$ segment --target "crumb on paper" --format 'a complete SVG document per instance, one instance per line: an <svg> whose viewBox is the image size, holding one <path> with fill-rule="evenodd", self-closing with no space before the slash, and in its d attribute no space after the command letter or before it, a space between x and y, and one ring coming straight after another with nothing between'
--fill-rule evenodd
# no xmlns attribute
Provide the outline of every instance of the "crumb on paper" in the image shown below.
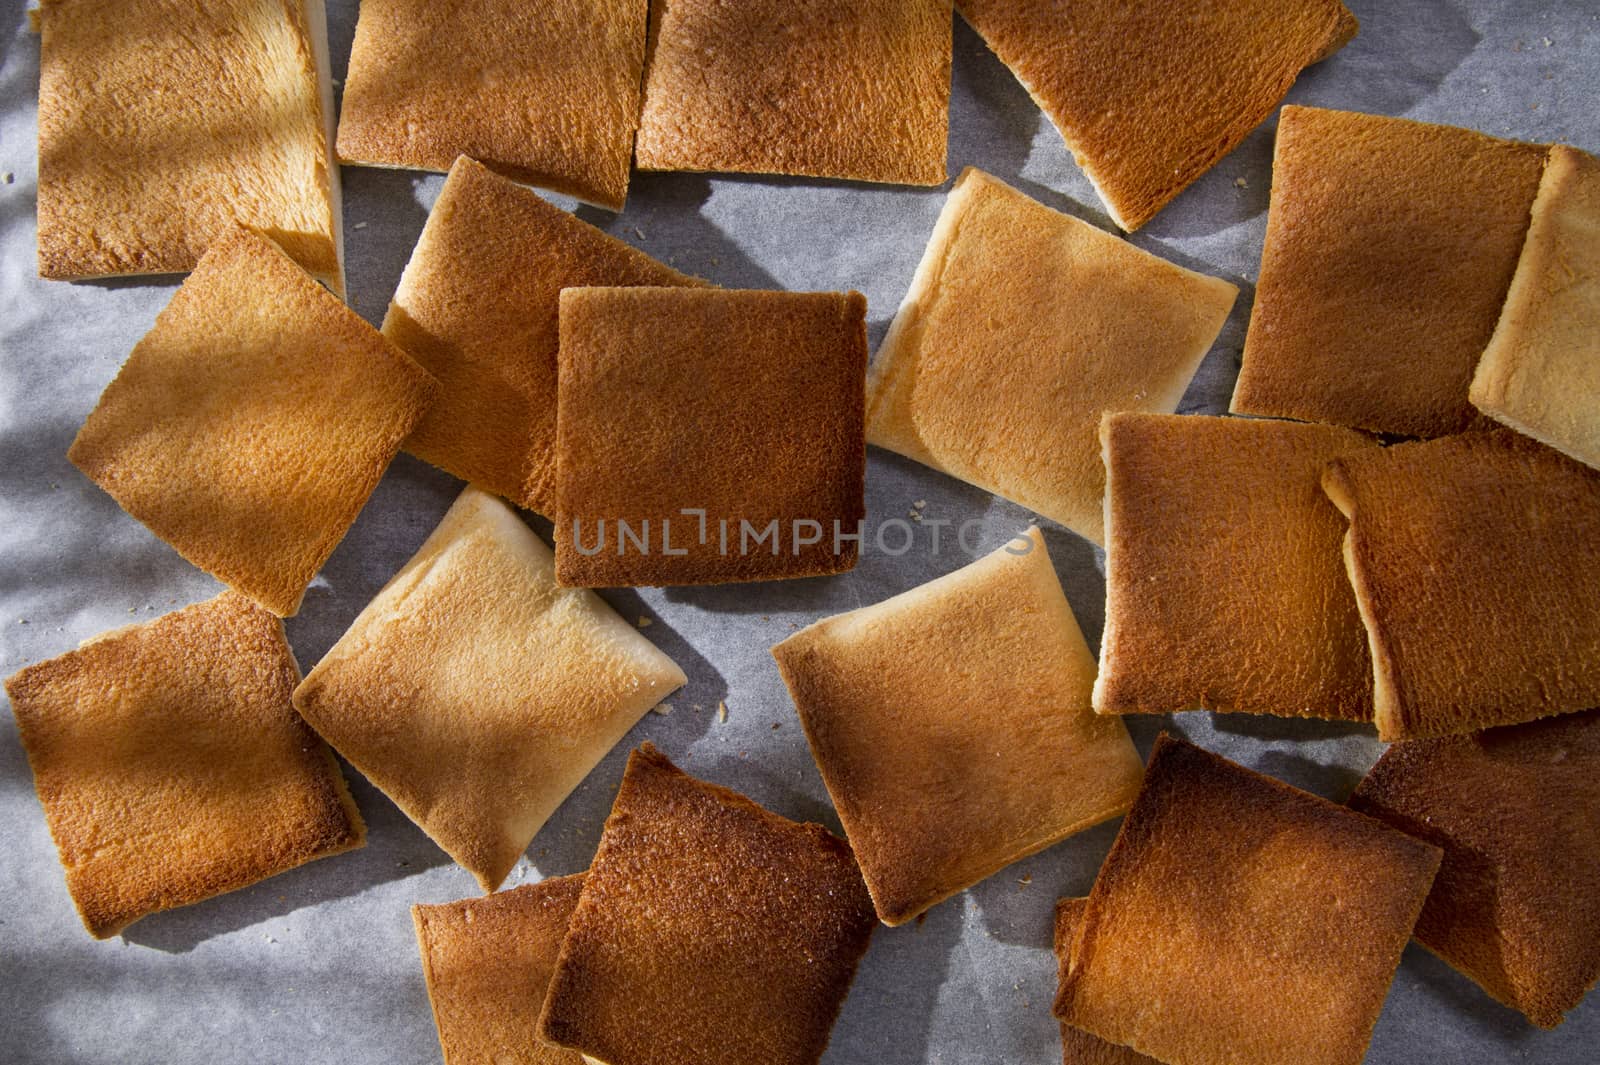
<svg viewBox="0 0 1600 1065"><path fill-rule="evenodd" d="M640 615L637 623L639 628L645 628L653 624L652 619L646 616Z"/></svg>
<svg viewBox="0 0 1600 1065"><path fill-rule="evenodd" d="M638 240L643 240L647 239L645 233L638 226L633 227L633 232Z"/></svg>
<svg viewBox="0 0 1600 1065"><path fill-rule="evenodd" d="M1543 47L1547 48L1552 47L1553 43L1552 39L1549 37L1544 37L1541 42Z"/></svg>
<svg viewBox="0 0 1600 1065"><path fill-rule="evenodd" d="M662 716L667 716L673 712L673 707L671 703L663 702L658 704L653 708L653 712Z"/></svg>
<svg viewBox="0 0 1600 1065"><path fill-rule="evenodd" d="M1032 874L1024 874L1018 881L1018 885L1025 887L1031 884L1033 880Z"/></svg>
<svg viewBox="0 0 1600 1065"><path fill-rule="evenodd" d="M0 172L0 183L7 185L13 184L15 180L15 176L13 172L9 171Z"/></svg>
<svg viewBox="0 0 1600 1065"><path fill-rule="evenodd" d="M364 221L354 223L353 228L355 230L361 230L367 228L368 223Z"/></svg>
<svg viewBox="0 0 1600 1065"><path fill-rule="evenodd" d="M927 505L927 501L924 499L913 501L912 508L919 511L924 509Z"/></svg>
<svg viewBox="0 0 1600 1065"><path fill-rule="evenodd" d="M774 722L771 726L771 730L777 730L781 728L781 722Z"/></svg>
<svg viewBox="0 0 1600 1065"><path fill-rule="evenodd" d="M728 717L727 705L725 701L719 701L717 708L718 717L719 721L725 722Z"/></svg>
<svg viewBox="0 0 1600 1065"><path fill-rule="evenodd" d="M908 511L908 517L914 522L920 523L923 519L921 512L914 510Z"/></svg>
<svg viewBox="0 0 1600 1065"><path fill-rule="evenodd" d="M1248 182L1243 176L1235 178L1234 183L1234 187L1241 189L1246 189L1249 187Z"/></svg>

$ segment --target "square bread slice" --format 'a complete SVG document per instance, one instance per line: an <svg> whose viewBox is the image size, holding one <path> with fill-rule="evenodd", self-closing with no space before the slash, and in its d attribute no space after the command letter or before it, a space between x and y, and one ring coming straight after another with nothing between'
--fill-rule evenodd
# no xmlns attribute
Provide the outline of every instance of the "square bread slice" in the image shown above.
<svg viewBox="0 0 1600 1065"><path fill-rule="evenodd" d="M391 799L489 892L499 885L556 808L648 710L687 681L684 672L592 592L557 588L551 551L503 502L468 487L411 560L390 580L294 693L295 706L327 741Z"/></svg>
<svg viewBox="0 0 1600 1065"><path fill-rule="evenodd" d="M1166 5L1107 0L956 0L956 7L1020 81L1057 128L1119 227L1131 231L1145 224L1174 197L1229 153L1278 106L1303 68L1330 56L1357 34L1358 22L1339 0L1217 0L1176 12Z"/></svg>
<svg viewBox="0 0 1600 1065"><path fill-rule="evenodd" d="M1056 1017L1104 1039L1174 1065L1359 1065L1397 966L1439 865L1439 848L1162 733L1152 753L1142 791L1099 873L1071 950L1071 962L1055 1004Z"/></svg>
<svg viewBox="0 0 1600 1065"><path fill-rule="evenodd" d="M628 187L634 136L639 116L649 0L476 0L469 4L416 0L362 0L345 85L337 139L338 154L343 163L447 171L459 155L471 156L512 177L615 211L622 209Z"/></svg>
<svg viewBox="0 0 1600 1065"><path fill-rule="evenodd" d="M590 285L703 285L589 225L466 156L456 161L416 245L383 323L382 331L441 382L440 397L407 438L406 450L460 478L547 516L554 516L558 299L561 288Z"/></svg>
<svg viewBox="0 0 1600 1065"><path fill-rule="evenodd" d="M430 1001L446 1065L582 1065L582 1056L538 1041L535 1029L568 925L582 888L584 874L549 879L480 898L435 905L414 905L411 909Z"/></svg>
<svg viewBox="0 0 1600 1065"><path fill-rule="evenodd" d="M736 793L683 774L648 743L633 752L560 953L538 1028L539 1038L580 1052L593 1062L665 1065L814 1065L819 1061L874 926L872 906L848 846L818 825L797 823L777 816Z"/></svg>
<svg viewBox="0 0 1600 1065"><path fill-rule="evenodd" d="M1496 330L1478 365L1469 395L1473 404L1487 415L1592 467L1600 468L1600 238L1600 158L1562 145L1552 146L1532 212L1526 240Z"/></svg>
<svg viewBox="0 0 1600 1065"><path fill-rule="evenodd" d="M1347 525L1320 487L1326 463L1342 455L1378 447L1374 439L1339 427L1234 418L1120 413L1108 415L1102 429L1108 477L1107 512L1106 618L1094 704L1100 713L1166 713L1191 709L1366 721L1373 716L1373 681L1365 628L1346 574L1340 547Z"/></svg>
<svg viewBox="0 0 1600 1065"><path fill-rule="evenodd" d="M571 586L675 585L804 577L848 571L859 557L857 536L865 514L864 374L866 361L865 299L858 294L657 288L567 288L560 293L558 396L556 557L559 582Z"/></svg>
<svg viewBox="0 0 1600 1065"><path fill-rule="evenodd" d="M309 273L344 294L339 171L332 158L332 105L323 0L222 0L176 5L164 0L40 0L38 259L40 277L65 280L192 271L208 247L242 224L266 233Z"/></svg>
<svg viewBox="0 0 1600 1065"><path fill-rule="evenodd" d="M406 355L315 282L268 239L237 227L212 246L107 387L68 451L69 459L131 514L190 561L282 617L296 613L309 582L346 533L397 451L436 393L438 384Z"/></svg>
<svg viewBox="0 0 1600 1065"><path fill-rule="evenodd" d="M772 649L882 922L901 924L1012 863L1127 810L1139 789L1143 767L1123 722L1094 715L1090 700L1096 665L1063 592L1037 528L960 570L880 603L820 621L792 635Z"/></svg>
<svg viewBox="0 0 1600 1065"><path fill-rule="evenodd" d="M212 600L95 637L74 651L20 670L4 682L41 803L65 871L68 890L89 933L107 939L141 917L234 891L312 860L363 846L366 829L331 753L295 712L289 698L300 676L279 620L237 593L227 592Z"/></svg>
<svg viewBox="0 0 1600 1065"><path fill-rule="evenodd" d="M1482 986L1494 999L1522 1012L1537 1026L1554 1029L1600 979L1600 796L1600 709L1455 737L1408 741L1392 745L1357 788L1348 805L1444 849L1444 859L1414 933L1416 939Z"/></svg>
<svg viewBox="0 0 1600 1065"><path fill-rule="evenodd" d="M980 170L967 169L953 187L916 275L869 373L868 441L1029 507L1097 543L1103 540L1104 472L1097 435L1104 410L1175 411L1197 368L1219 333L1238 293L1237 286L1166 262L1080 220L1049 209Z"/></svg>
<svg viewBox="0 0 1600 1065"><path fill-rule="evenodd" d="M1060 1025L1063 1047L1063 1065L1162 1065L1154 1059L1125 1047L1113 1044L1062 1021ZM1071 950L1088 904L1088 898L1064 898L1057 901L1052 945L1058 961L1058 982L1064 983L1071 966Z"/></svg>
<svg viewBox="0 0 1600 1065"><path fill-rule="evenodd" d="M1334 462L1323 477L1324 489L1350 520L1343 555L1369 637L1375 677L1375 722L1384 741L1461 733L1600 706L1600 473L1507 429L1355 453Z"/></svg>
<svg viewBox="0 0 1600 1065"><path fill-rule="evenodd" d="M800 5L788 0L658 0L653 4L636 159L640 169L769 173L914 185L938 185L946 179L946 148L951 70L952 30L949 0L814 0Z"/></svg>
<svg viewBox="0 0 1600 1065"><path fill-rule="evenodd" d="M1467 399L1475 368L1496 327L1521 252L1547 148L1497 139L1470 130L1373 115L1291 106L1283 109L1277 135L1270 210L1257 290L1232 407L1233 412L1324 422L1392 434L1430 438L1488 425Z"/></svg>

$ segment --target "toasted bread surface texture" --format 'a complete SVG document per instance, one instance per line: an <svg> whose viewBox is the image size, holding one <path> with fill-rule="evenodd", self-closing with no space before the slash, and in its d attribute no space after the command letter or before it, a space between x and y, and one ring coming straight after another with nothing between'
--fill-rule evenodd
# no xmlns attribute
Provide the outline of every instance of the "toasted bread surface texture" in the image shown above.
<svg viewBox="0 0 1600 1065"><path fill-rule="evenodd" d="M1238 292L1236 285L1170 264L1086 223L1046 207L980 170L967 169L953 187L918 271L869 373L868 441L1022 504L1097 542L1103 541L1104 474L1098 436L1100 416L1106 410L1174 411L1201 361L1222 328Z"/></svg>
<svg viewBox="0 0 1600 1065"><path fill-rule="evenodd" d="M319 56L326 47L320 0L213 0L204 4L157 0L42 0L39 119L38 254L40 276L59 280L192 270L210 245L241 223L264 231L311 274L344 292L339 250L338 173L331 160Z"/></svg>
<svg viewBox="0 0 1600 1065"><path fill-rule="evenodd" d="M1118 1046L1064 1022L1060 1024L1063 1047L1063 1065L1161 1065L1153 1059L1125 1047ZM1063 898L1057 901L1053 931L1053 947L1058 963L1058 983L1065 981L1071 962L1071 950L1088 903L1087 898Z"/></svg>
<svg viewBox="0 0 1600 1065"><path fill-rule="evenodd" d="M64 868L68 890L90 935L107 939L143 916L236 890L312 860L358 847L364 843L365 827L331 753L294 711L289 698L299 675L279 620L236 592L152 620L109 632L62 656L27 667L5 681L37 792Z"/></svg>
<svg viewBox="0 0 1600 1065"><path fill-rule="evenodd" d="M425 371L309 277L270 241L250 231L237 229L214 244L128 358L81 428L68 453L69 459L131 514L190 561L283 617L297 612L306 587L355 519L403 441L435 396L437 385Z"/></svg>
<svg viewBox="0 0 1600 1065"><path fill-rule="evenodd" d="M1032 529L975 563L881 603L822 620L772 648L881 919L892 926L910 920L940 901L1071 834L1125 812L1138 790L1143 768L1123 723L1094 715L1089 701L1096 666L1062 590L1038 529Z"/></svg>
<svg viewBox="0 0 1600 1065"><path fill-rule="evenodd" d="M848 846L817 825L791 822L726 789L688 777L647 743L633 753L565 939L540 1022L539 1036L599 1061L637 1065L814 1065L820 1058L875 923L870 900Z"/></svg>

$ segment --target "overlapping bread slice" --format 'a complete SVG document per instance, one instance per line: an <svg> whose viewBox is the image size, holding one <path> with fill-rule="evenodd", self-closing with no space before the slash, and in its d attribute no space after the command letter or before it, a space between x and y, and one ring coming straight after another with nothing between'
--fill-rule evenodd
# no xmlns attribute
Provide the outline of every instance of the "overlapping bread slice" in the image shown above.
<svg viewBox="0 0 1600 1065"><path fill-rule="evenodd" d="M735 5L716 0L661 0L653 5L636 157L640 169L772 173L933 186L945 180L952 37L949 0L743 0Z"/></svg>
<svg viewBox="0 0 1600 1065"><path fill-rule="evenodd" d="M633 753L564 941L537 1032L538 1037L607 1063L654 1062L675 1065L813 1065L820 1059L874 925L872 906L848 846L816 824L800 824L777 816L732 791L689 777L647 743Z"/></svg>
<svg viewBox="0 0 1600 1065"><path fill-rule="evenodd" d="M1113 1044L1063 1021L1060 1025L1063 1047L1063 1065L1162 1065L1154 1059L1123 1046ZM1088 904L1088 898L1061 898L1056 905L1052 946L1058 962L1058 983L1064 983L1071 966L1073 944Z"/></svg>
<svg viewBox="0 0 1600 1065"><path fill-rule="evenodd" d="M1015 861L1125 811L1139 788L1140 759L1122 722L1095 716L1089 702L1096 666L1061 588L1039 531L1033 528L999 550L953 573L881 603L825 619L791 636L772 649L882 921L897 926Z"/></svg>
<svg viewBox="0 0 1600 1065"><path fill-rule="evenodd" d="M649 0L476 0L469 4L416 0L362 0L343 95L337 142L339 157L344 163L445 171L464 153L513 177L619 211L627 194L634 136L639 114Z"/></svg>
<svg viewBox="0 0 1600 1065"><path fill-rule="evenodd" d="M1125 821L1088 899L1054 1009L1057 1017L1094 1035L1173 1065L1358 1065L1441 858L1439 850L1404 833L1162 734L1151 756L1143 789Z"/></svg>
<svg viewBox="0 0 1600 1065"><path fill-rule="evenodd" d="M1369 637L1375 674L1375 718L1380 737L1388 741L1466 732L1600 705L1600 473L1509 430L1496 430L1351 454L1332 463L1324 478L1324 488L1351 521L1343 553Z"/></svg>
<svg viewBox="0 0 1600 1065"><path fill-rule="evenodd" d="M504 503L477 489L467 488L417 553L376 596L294 693L295 706L327 741L396 803L489 892L500 884L547 818L644 713L687 680L681 670L592 592L557 588L552 553Z"/></svg>
<svg viewBox="0 0 1600 1065"><path fill-rule="evenodd" d="M589 285L702 285L582 221L468 158L455 161L408 263L383 324L383 333L440 380L440 396L406 441L405 449L465 480L546 515L554 516L558 299L561 288Z"/></svg>
<svg viewBox="0 0 1600 1065"><path fill-rule="evenodd" d="M844 572L856 563L864 508L865 446L864 436L865 300L858 294L634 287L565 289L561 293L558 385L556 558L560 583L574 586L671 585L804 577Z"/></svg>
<svg viewBox="0 0 1600 1065"><path fill-rule="evenodd" d="M1102 427L1107 484L1107 609L1094 707L1102 713L1161 713L1194 709L1366 721L1373 717L1372 672L1363 623L1345 572L1339 544L1347 526L1320 486L1324 467L1338 456L1377 449L1371 437L1338 427L1220 417L1120 413L1107 415Z"/></svg>
<svg viewBox="0 0 1600 1065"><path fill-rule="evenodd" d="M1080 220L1049 209L979 170L967 169L952 189L918 271L870 371L867 440L1036 510L1097 543L1103 539L1104 471L1097 434L1104 410L1174 411L1195 371L1221 329L1238 292L1235 285L1170 264Z"/></svg>
<svg viewBox="0 0 1600 1065"><path fill-rule="evenodd" d="M1551 148L1532 213L1526 240L1496 329L1473 377L1470 396L1474 405L1489 416L1592 467L1600 468L1600 158L1557 144Z"/></svg>
<svg viewBox="0 0 1600 1065"><path fill-rule="evenodd" d="M37 792L65 870L68 890L90 935L106 939L142 917L235 890L312 860L362 846L366 829L331 754L295 712L289 697L300 676L278 619L235 592L150 621L107 632L62 656L30 666L5 681Z"/></svg>
<svg viewBox="0 0 1600 1065"><path fill-rule="evenodd" d="M446 1065L582 1065L579 1054L538 1041L535 1030L559 951L585 878L580 874L550 879L479 898L436 905L413 905L412 911L429 997Z"/></svg>
<svg viewBox="0 0 1600 1065"><path fill-rule="evenodd" d="M85 422L67 456L132 515L189 560L282 617L297 612L307 585L346 533L404 440L435 397L438 384L409 357L313 280L268 239L237 227L214 244L132 352Z"/></svg>
<svg viewBox="0 0 1600 1065"><path fill-rule="evenodd" d="M1474 369L1493 333L1518 262L1546 155L1545 146L1496 139L1474 131L1389 117L1301 107L1284 107L1278 131L1267 235L1243 361L1232 403L1233 412L1325 422L1398 435L1433 437L1487 424L1468 400Z"/></svg>
<svg viewBox="0 0 1600 1065"><path fill-rule="evenodd" d="M1210 0L1178 13L1165 5L1114 0L956 0L956 7L1023 84L1060 133L1120 227L1133 231L1146 223L1175 196L1229 153L1276 108L1303 68L1333 54L1357 33L1358 23L1340 0Z"/></svg>
<svg viewBox="0 0 1600 1065"><path fill-rule="evenodd" d="M332 110L323 0L221 0L177 5L161 0L47 0L38 9L41 38L39 118L38 258L41 277L67 279L190 271L211 244L242 224L264 231L309 273L344 293L338 170L332 159Z"/></svg>
<svg viewBox="0 0 1600 1065"><path fill-rule="evenodd" d="M1389 748L1350 798L1351 807L1443 848L1444 859L1414 933L1418 940L1482 986L1491 995L1546 1029L1557 1026L1600 978L1600 847L1600 709L1460 736L1399 742Z"/></svg>

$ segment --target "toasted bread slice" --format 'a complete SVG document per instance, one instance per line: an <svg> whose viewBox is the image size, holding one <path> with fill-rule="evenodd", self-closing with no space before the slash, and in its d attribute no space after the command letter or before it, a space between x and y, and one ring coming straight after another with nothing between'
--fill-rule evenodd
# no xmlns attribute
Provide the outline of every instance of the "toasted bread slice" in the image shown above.
<svg viewBox="0 0 1600 1065"><path fill-rule="evenodd" d="M456 161L423 230L385 317L382 332L441 381L440 397L407 439L405 449L469 482L548 516L555 515L554 498L559 293L562 288L589 285L703 285L548 203L537 195L464 156Z"/></svg>
<svg viewBox="0 0 1600 1065"><path fill-rule="evenodd" d="M1373 680L1365 630L1345 572L1340 545L1347 525L1321 489L1322 470L1335 457L1378 447L1374 439L1339 427L1231 418L1121 413L1107 415L1103 428L1107 488L1107 608L1094 706L1102 713L1165 713L1192 709L1366 721L1373 715Z"/></svg>
<svg viewBox="0 0 1600 1065"><path fill-rule="evenodd" d="M745 0L735 5L716 0L659 0L652 8L643 108L635 153L640 169L771 173L914 185L938 185L945 180L952 37L949 0L816 0L802 5L785 0Z"/></svg>
<svg viewBox="0 0 1600 1065"><path fill-rule="evenodd" d="M1469 395L1473 404L1487 415L1592 467L1600 469L1600 158L1557 144L1551 150L1533 207L1528 232L1497 328L1478 365Z"/></svg>
<svg viewBox="0 0 1600 1065"><path fill-rule="evenodd" d="M151 621L107 632L65 655L27 667L5 681L39 797L66 872L67 887L90 935L106 939L145 915L209 899L325 856L362 846L365 827L331 754L295 712L289 698L300 676L279 620L238 594L231 592Z"/></svg>
<svg viewBox="0 0 1600 1065"><path fill-rule="evenodd" d="M1100 1037L1173 1065L1359 1065L1388 989L1440 861L1441 851L1388 826L1162 734L1152 753L1143 788L1100 872L1071 949L1071 962L1055 1005L1056 1017Z"/></svg>
<svg viewBox="0 0 1600 1065"><path fill-rule="evenodd" d="M1278 131L1267 233L1253 311L1231 410L1238 413L1294 418L1407 436L1432 437L1489 426L1467 398L1476 365L1495 329L1524 241L1547 150L1543 146L1496 139L1473 131L1388 117L1302 107L1284 107Z"/></svg>
<svg viewBox="0 0 1600 1065"><path fill-rule="evenodd" d="M1095 716L1089 702L1096 666L1057 579L1040 532L1033 528L999 550L949 575L880 603L826 619L792 635L772 649L882 921L896 926L1020 859L1125 811L1138 791L1143 769L1124 723Z"/></svg>
<svg viewBox="0 0 1600 1065"><path fill-rule="evenodd" d="M1554 1029L1600 979L1600 912L1593 903L1600 894L1600 709L1461 736L1396 743L1382 756L1351 797L1349 806L1443 848L1444 860L1417 925L1415 937L1503 1003L1524 1013L1537 1026Z"/></svg>
<svg viewBox="0 0 1600 1065"><path fill-rule="evenodd" d="M480 0L468 5L421 0L362 0L351 54L336 145L343 163L445 171L464 153L510 176L613 210L621 210L627 193L634 136L639 116L649 0Z"/></svg>
<svg viewBox="0 0 1600 1065"><path fill-rule="evenodd" d="M504 503L477 489L467 488L419 551L377 595L295 692L295 705L325 739L386 794L489 892L498 887L548 817L645 712L687 681L680 669L592 592L556 588L552 552Z"/></svg>
<svg viewBox="0 0 1600 1065"><path fill-rule="evenodd" d="M1125 1047L1117 1046L1062 1021L1063 1065L1162 1065L1153 1059ZM1056 905L1053 939L1053 947L1058 963L1058 982L1064 982L1070 969L1072 947L1087 907L1088 898L1061 898Z"/></svg>
<svg viewBox="0 0 1600 1065"><path fill-rule="evenodd" d="M856 293L806 293L660 288L567 288L560 295L556 558L560 583L574 586L671 585L803 577L849 571L858 557L857 533L864 514L864 441L865 299Z"/></svg>
<svg viewBox="0 0 1600 1065"><path fill-rule="evenodd" d="M1325 490L1351 521L1343 553L1369 638L1375 675L1375 720L1381 738L1388 741L1467 732L1600 705L1600 473L1507 429L1355 453L1332 463L1324 477Z"/></svg>
<svg viewBox="0 0 1600 1065"><path fill-rule="evenodd" d="M874 925L872 906L848 846L817 825L791 822L726 789L688 777L648 743L633 753L565 939L539 1025L538 1036L600 1062L653 1062L662 1065L814 1065L820 1059Z"/></svg>
<svg viewBox="0 0 1600 1065"><path fill-rule="evenodd" d="M555 964L584 880L583 874L545 880L481 898L436 905L413 905L412 911L429 997L446 1065L582 1065L581 1055L540 1042L534 1033Z"/></svg>
<svg viewBox="0 0 1600 1065"><path fill-rule="evenodd" d="M306 587L355 519L406 436L432 401L438 386L430 376L261 236L238 228L211 248L138 344L83 425L68 452L68 458L130 513L189 560L282 617L297 612Z"/></svg>
<svg viewBox="0 0 1600 1065"><path fill-rule="evenodd" d="M38 258L41 277L66 280L192 271L210 245L242 224L266 233L309 273L344 294L338 170L331 157L331 93L323 0L222 0L177 6L160 0L42 0L39 129Z"/></svg>
<svg viewBox="0 0 1600 1065"><path fill-rule="evenodd" d="M1103 541L1104 471L1097 434L1104 410L1173 411L1220 330L1239 291L1235 285L1170 264L1082 221L1049 209L981 171L967 169L953 188L912 284L870 369L867 440L1033 509L1096 542Z"/></svg>
<svg viewBox="0 0 1600 1065"><path fill-rule="evenodd" d="M1355 36L1359 24L1339 0L1220 0L1177 12L1161 5L1101 0L956 0L956 7L1023 84L1056 127L1121 229L1139 229L1173 198L1229 153L1278 106L1303 68L1332 54Z"/></svg>

